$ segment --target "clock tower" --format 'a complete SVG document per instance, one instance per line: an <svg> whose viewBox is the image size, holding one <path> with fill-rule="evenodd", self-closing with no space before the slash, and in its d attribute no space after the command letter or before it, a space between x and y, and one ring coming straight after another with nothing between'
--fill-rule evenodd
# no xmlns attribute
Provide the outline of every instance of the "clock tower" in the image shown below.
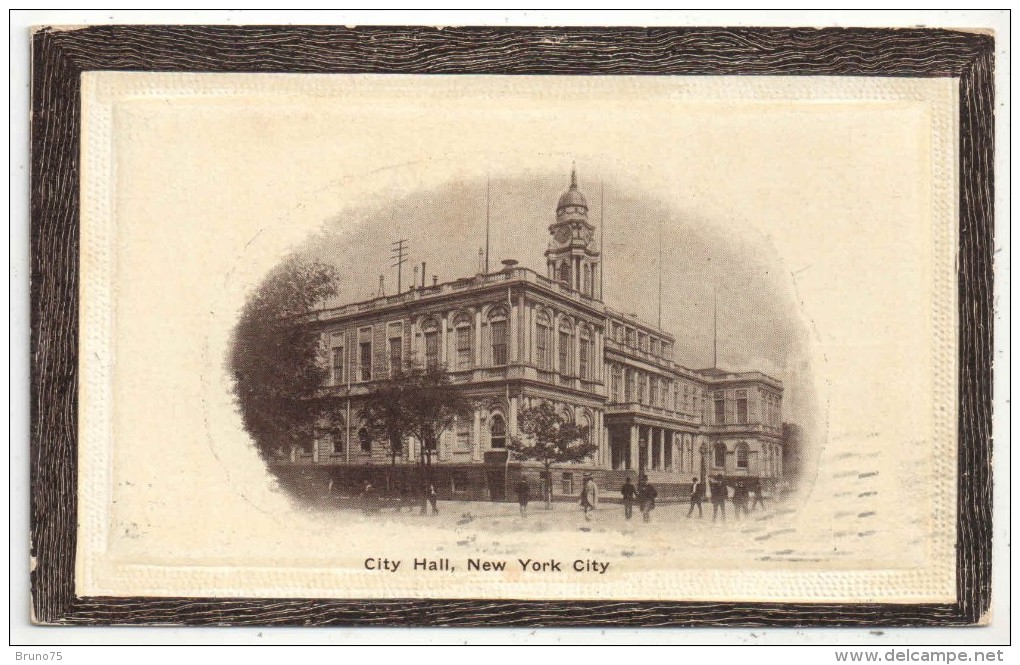
<svg viewBox="0 0 1020 665"><path fill-rule="evenodd" d="M556 210L556 221L549 226L550 242L546 252L548 277L593 298L601 299L600 286L600 249L594 241L594 227L588 221L588 206L585 198L578 188L576 167L572 167L570 187L560 196Z"/></svg>

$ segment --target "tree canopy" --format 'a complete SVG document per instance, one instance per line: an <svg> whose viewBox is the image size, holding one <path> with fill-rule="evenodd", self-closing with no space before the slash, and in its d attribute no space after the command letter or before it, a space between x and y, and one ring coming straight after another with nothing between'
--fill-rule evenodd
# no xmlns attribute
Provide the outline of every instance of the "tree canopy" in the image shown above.
<svg viewBox="0 0 1020 665"><path fill-rule="evenodd" d="M312 311L324 300L337 294L338 274L333 265L292 256L275 268L247 299L234 332L233 347L227 361L234 380L234 394L246 429L253 438L260 453L268 459L276 449L305 444L313 440L316 421L325 413L324 405L314 396L326 377L327 370L322 355L323 351L317 333L294 319Z"/></svg>
<svg viewBox="0 0 1020 665"><path fill-rule="evenodd" d="M448 373L440 366L431 366L410 365L393 371L389 377L374 384L366 402L361 411L361 417L372 438L389 443L396 437L414 436L427 450L435 450L441 434L451 427L457 418L471 418L473 406L458 388L452 385Z"/></svg>
<svg viewBox="0 0 1020 665"><path fill-rule="evenodd" d="M508 446L518 457L541 462L548 468L555 463L581 462L598 450L596 445L588 443L589 427L578 425L561 415L551 403L543 401L533 406L522 409L518 415L519 429L525 436L512 438Z"/></svg>

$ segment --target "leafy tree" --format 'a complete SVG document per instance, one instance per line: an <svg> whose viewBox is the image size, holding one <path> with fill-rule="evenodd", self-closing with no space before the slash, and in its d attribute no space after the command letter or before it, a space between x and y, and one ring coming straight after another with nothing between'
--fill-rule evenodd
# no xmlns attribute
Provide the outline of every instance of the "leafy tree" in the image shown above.
<svg viewBox="0 0 1020 665"><path fill-rule="evenodd" d="M472 417L473 405L451 381L444 367L433 365L427 366L412 365L393 371L389 378L375 383L361 411L363 421L371 436L390 445L391 455L396 459L391 442L411 435L421 443L422 454L419 458L422 485L431 480L432 455L437 451L439 438L459 418Z"/></svg>
<svg viewBox="0 0 1020 665"><path fill-rule="evenodd" d="M300 322L299 317L312 311L326 299L337 294L338 274L333 266L317 261L291 256L273 270L246 301L234 332L233 347L227 360L234 381L233 392L245 426L263 457L269 460L278 449L290 450L314 440L316 421L328 414L327 406L316 394L328 374L318 334Z"/></svg>
<svg viewBox="0 0 1020 665"><path fill-rule="evenodd" d="M553 464L558 464L582 461L597 451L597 446L588 442L589 427L575 424L560 415L552 404L545 400L535 405L522 409L518 415L519 428L525 437L512 437L507 448L520 458L542 462L544 467L546 508L552 509L552 496L551 469Z"/></svg>

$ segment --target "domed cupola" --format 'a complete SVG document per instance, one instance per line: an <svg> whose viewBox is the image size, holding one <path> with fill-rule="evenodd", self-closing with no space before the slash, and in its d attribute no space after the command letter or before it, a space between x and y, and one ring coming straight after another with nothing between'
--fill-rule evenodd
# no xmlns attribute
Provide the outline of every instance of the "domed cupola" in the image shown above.
<svg viewBox="0 0 1020 665"><path fill-rule="evenodd" d="M571 182L569 187L559 198L556 210L556 214L557 222L580 221L585 221L587 218L588 206L585 198L578 188L576 166L573 166L571 173Z"/></svg>

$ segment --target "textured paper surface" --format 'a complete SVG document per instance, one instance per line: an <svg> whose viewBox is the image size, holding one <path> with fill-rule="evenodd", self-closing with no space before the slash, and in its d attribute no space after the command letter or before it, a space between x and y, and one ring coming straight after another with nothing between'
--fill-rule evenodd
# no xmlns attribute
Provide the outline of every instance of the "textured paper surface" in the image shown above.
<svg viewBox="0 0 1020 665"><path fill-rule="evenodd" d="M942 602L954 600L956 448L955 81L806 77L455 77L147 74L88 73L83 81L82 264L79 526L76 590L79 595L530 598ZM662 528L634 534L551 523L545 531L506 531L317 514L301 510L274 488L232 405L224 359L231 329L247 293L284 254L330 224L336 232L363 222L342 213L492 174L511 179L535 170L559 172L572 162L625 183L633 196L648 196L722 229L737 242L764 243L785 271L807 334L817 452L811 476L792 513L780 514L763 530L747 532L740 526L687 528L660 510ZM605 576L522 574L512 570L516 558L611 561ZM367 558L449 557L460 569L446 576L366 571ZM504 558L512 563L506 575L465 571L467 557ZM646 265L619 261L612 280L652 283ZM613 220L619 242L654 232ZM457 240L462 235L437 213L434 233ZM673 218L662 221L665 239L683 230ZM358 284L351 300L363 299L376 285ZM479 243L465 239L464 253L471 255ZM518 256L540 270L541 258Z"/></svg>

